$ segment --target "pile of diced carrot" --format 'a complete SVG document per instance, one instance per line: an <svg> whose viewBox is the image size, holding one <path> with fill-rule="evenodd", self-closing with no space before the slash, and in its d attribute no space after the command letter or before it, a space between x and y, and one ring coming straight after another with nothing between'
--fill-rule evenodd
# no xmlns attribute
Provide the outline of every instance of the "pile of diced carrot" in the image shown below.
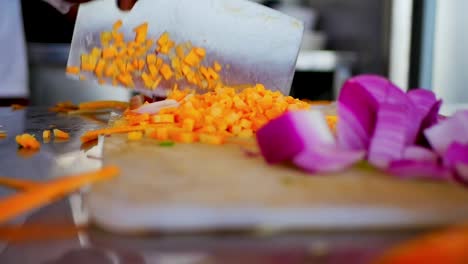
<svg viewBox="0 0 468 264"><path fill-rule="evenodd" d="M230 137L251 138L264 124L289 110L309 109L309 104L289 96L284 96L278 91L267 90L261 83L238 92L233 88L224 87L202 94L189 94L189 92L176 89L169 94L168 99L173 99L179 101L180 105L174 108L166 108L153 115L136 113L130 110L126 111L122 119L115 122L113 128L97 131L91 131L82 136L83 142L95 139L101 134L128 133L129 140L139 140L144 135L162 141L168 140L185 143L199 142L213 144L222 144Z"/></svg>
<svg viewBox="0 0 468 264"><path fill-rule="evenodd" d="M84 73L91 73L98 79L100 84L109 83L130 88L134 88L137 81L148 89L154 90L163 82L182 82L189 87L196 87L204 89L213 89L220 86L220 77L218 73L223 69L222 65L215 61L210 65L202 64L206 56L205 48L193 46L190 42L180 43L175 43L167 32L155 39L148 38L148 23L144 23L134 28L134 40L126 41L124 35L120 30L123 22L119 20L113 26L111 31L101 33L101 44L93 48L89 53L81 54L81 64L67 67L67 73L80 75L80 79L85 79Z"/></svg>

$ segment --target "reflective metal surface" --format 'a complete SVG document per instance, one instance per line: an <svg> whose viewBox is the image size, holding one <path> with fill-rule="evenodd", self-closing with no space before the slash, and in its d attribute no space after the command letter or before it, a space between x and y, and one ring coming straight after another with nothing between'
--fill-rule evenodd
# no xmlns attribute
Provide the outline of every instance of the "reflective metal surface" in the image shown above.
<svg viewBox="0 0 468 264"><path fill-rule="evenodd" d="M410 232L398 232L341 233L333 232L276 234L267 231L253 234L243 233L191 234L162 234L123 236L107 233L95 227L81 228L76 227L87 222L86 209L82 207L80 194L75 194L22 217L8 226L0 226L0 264L19 263L46 263L50 264L67 263L173 263L177 264L208 263L297 263L366 263L389 247L415 234ZM85 131L105 124L107 116L87 118L83 117L59 115L48 112L46 108L31 108L13 112L8 108L0 108L0 129L8 132L9 138L0 141L0 175L27 179L44 180L55 177L93 168L101 165L80 145L79 136ZM42 130L50 128L50 124L71 133L71 139L66 142L43 144L41 150L31 156L20 152L14 141L14 136L24 132L33 133L39 136ZM13 192L0 188L0 198Z"/></svg>

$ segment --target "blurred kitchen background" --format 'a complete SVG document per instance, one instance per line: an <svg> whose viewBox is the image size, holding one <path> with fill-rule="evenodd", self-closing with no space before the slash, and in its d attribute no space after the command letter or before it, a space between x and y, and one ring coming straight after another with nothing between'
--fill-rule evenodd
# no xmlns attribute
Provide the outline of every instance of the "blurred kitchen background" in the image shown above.
<svg viewBox="0 0 468 264"><path fill-rule="evenodd" d="M344 80L355 74L370 73L383 75L388 77L404 89L419 87L434 90L445 102L445 114L468 105L468 74L464 74L468 66L468 35L464 34L468 28L468 16L464 15L468 7L468 1L461 0L276 0L254 0L260 3L274 8L303 20L306 26L302 47L298 60L291 95L300 98L314 100L334 100ZM97 87L95 83L70 80L65 76L64 71L73 29L73 22L42 1L22 0L25 32L27 41L30 66L30 85L33 105L50 105L57 102L71 99L75 102L104 99L126 100L131 96L127 90L111 87ZM40 21L34 17L40 13Z"/></svg>

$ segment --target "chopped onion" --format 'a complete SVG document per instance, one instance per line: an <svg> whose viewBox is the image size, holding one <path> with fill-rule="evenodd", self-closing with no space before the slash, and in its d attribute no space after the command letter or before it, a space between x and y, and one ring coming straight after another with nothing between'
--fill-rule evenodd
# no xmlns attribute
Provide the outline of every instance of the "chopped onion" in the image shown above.
<svg viewBox="0 0 468 264"><path fill-rule="evenodd" d="M312 148L308 148L303 151L295 156L293 160L293 163L300 168L312 173L321 172L337 172L349 167L362 160L365 156L365 151L352 151L340 149L335 146L331 146L327 145L323 146L318 145Z"/></svg>
<svg viewBox="0 0 468 264"><path fill-rule="evenodd" d="M438 160L438 156L436 153L429 149L419 146L414 145L412 146L406 147L403 151L402 159L407 160L424 161L428 161L437 162Z"/></svg>
<svg viewBox="0 0 468 264"><path fill-rule="evenodd" d="M406 141L407 133L404 132L408 129L407 118L408 120L408 110L405 105L401 104L381 103L379 110L374 135L373 135L369 150L368 157L369 162L375 166L381 168L386 168L391 161L401 159L403 154L403 151L406 146Z"/></svg>
<svg viewBox="0 0 468 264"><path fill-rule="evenodd" d="M453 168L458 164L462 163L460 164L468 165L468 144L462 144L457 142L453 142L447 149L443 157L443 161L445 166L449 168Z"/></svg>
<svg viewBox="0 0 468 264"><path fill-rule="evenodd" d="M428 113L433 106L437 101L437 99L435 95L432 91L421 89L415 89L407 92L407 94L409 98L415 105L420 110L425 113Z"/></svg>
<svg viewBox="0 0 468 264"><path fill-rule="evenodd" d="M319 145L335 145L335 140L329 128L323 115L318 110L311 110L309 111L290 111L271 121L261 128L257 133L257 141L262 154L268 163L278 163L291 160L298 154L302 152L310 146Z"/></svg>
<svg viewBox="0 0 468 264"><path fill-rule="evenodd" d="M386 171L388 173L401 178L422 178L440 180L449 180L453 178L451 171L448 169L439 165L437 162L429 161L405 160L398 160L396 161L392 161Z"/></svg>
<svg viewBox="0 0 468 264"><path fill-rule="evenodd" d="M179 103L175 100L170 99L166 99L166 100L156 102L147 104L145 104L134 110L133 111L137 113L143 114L147 113L148 114L155 114L159 112L161 110L165 108L178 107Z"/></svg>
<svg viewBox="0 0 468 264"><path fill-rule="evenodd" d="M378 105L378 102L372 94L355 78L346 81L342 88L338 99L337 108L337 112L340 122L337 123L337 136L340 146L352 150L366 150L369 145L370 139L373 133Z"/></svg>
<svg viewBox="0 0 468 264"><path fill-rule="evenodd" d="M439 155L444 156L449 146L454 142L456 142L464 144L468 144L468 110L464 110L456 112L453 116L447 118L435 125L425 130L424 134L431 146Z"/></svg>

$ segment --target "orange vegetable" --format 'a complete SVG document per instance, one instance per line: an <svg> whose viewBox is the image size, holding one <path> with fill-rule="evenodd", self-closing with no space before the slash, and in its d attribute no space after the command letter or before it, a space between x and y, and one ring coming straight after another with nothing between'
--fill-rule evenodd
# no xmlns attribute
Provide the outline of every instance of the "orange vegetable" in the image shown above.
<svg viewBox="0 0 468 264"><path fill-rule="evenodd" d="M126 109L129 105L129 103L127 102L111 100L103 100L101 101L94 101L84 102L80 103L78 107L79 107L80 110L90 110L105 109L109 108Z"/></svg>
<svg viewBox="0 0 468 264"><path fill-rule="evenodd" d="M66 69L66 73L77 75L80 73L80 68L75 66L68 66Z"/></svg>
<svg viewBox="0 0 468 264"><path fill-rule="evenodd" d="M117 21L113 24L112 29L113 31L117 31L121 28L123 24L122 20L118 19L120 20Z"/></svg>
<svg viewBox="0 0 468 264"><path fill-rule="evenodd" d="M6 138L7 137L7 133L3 131L0 131L0 139Z"/></svg>
<svg viewBox="0 0 468 264"><path fill-rule="evenodd" d="M40 144L34 136L29 134L24 134L16 136L16 141L20 147L27 149L35 150L40 149Z"/></svg>
<svg viewBox="0 0 468 264"><path fill-rule="evenodd" d="M173 73L169 65L165 64L163 64L160 70L160 72L164 78L165 80L169 80L171 77L172 79Z"/></svg>
<svg viewBox="0 0 468 264"><path fill-rule="evenodd" d="M82 135L80 139L82 143L88 142L96 139L101 135L106 135L117 134L126 133L134 131L141 131L145 130L145 126L120 126L122 127L107 128L90 131L88 131Z"/></svg>
<svg viewBox="0 0 468 264"><path fill-rule="evenodd" d="M136 33L135 40L136 43L143 43L146 41L148 29L148 23L142 23L142 24L135 28L134 31Z"/></svg>
<svg viewBox="0 0 468 264"><path fill-rule="evenodd" d="M84 186L94 182L111 179L119 174L119 169L113 166L109 166L97 171L63 177L61 177L54 181L43 184L39 187L30 189L5 198L0 201L0 223L4 223L26 212L40 207L79 189Z"/></svg>
<svg viewBox="0 0 468 264"><path fill-rule="evenodd" d="M50 130L44 130L43 133L43 139L45 140L49 140L51 136L51 134Z"/></svg>
<svg viewBox="0 0 468 264"><path fill-rule="evenodd" d="M60 139L69 139L70 136L69 133L67 133L61 130L57 129L53 129L53 133L55 138Z"/></svg>
<svg viewBox="0 0 468 264"><path fill-rule="evenodd" d="M143 132L139 131L132 131L127 134L128 136L128 140L133 141L137 141L142 139L143 137Z"/></svg>

